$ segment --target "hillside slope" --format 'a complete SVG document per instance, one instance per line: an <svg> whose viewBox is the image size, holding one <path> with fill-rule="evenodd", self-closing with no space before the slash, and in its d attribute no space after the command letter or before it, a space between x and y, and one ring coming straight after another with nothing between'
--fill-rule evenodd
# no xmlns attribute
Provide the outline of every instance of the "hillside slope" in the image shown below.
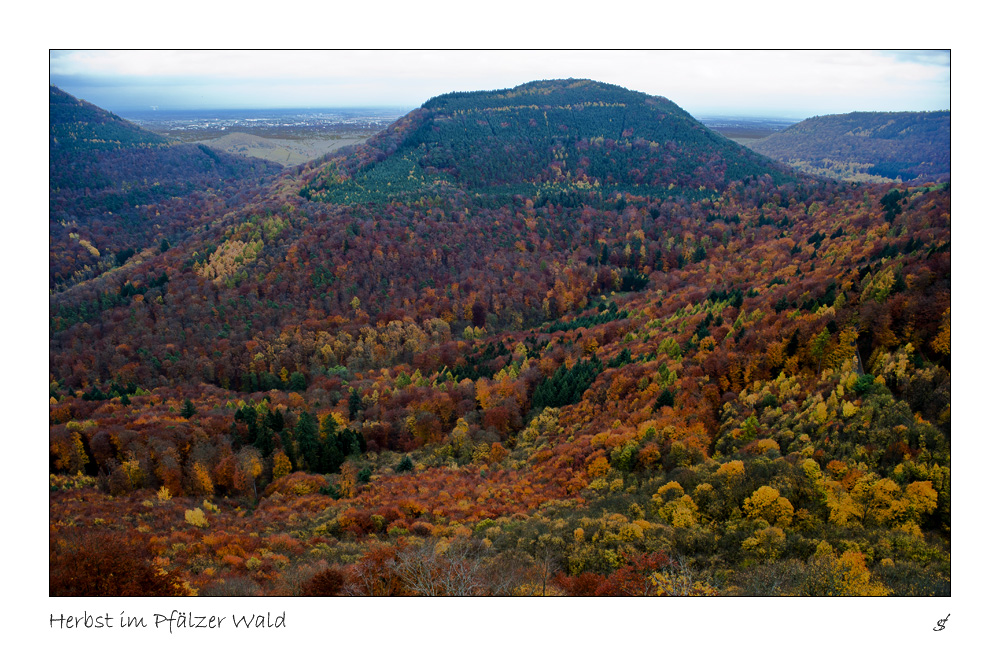
<svg viewBox="0 0 1000 646"><path fill-rule="evenodd" d="M50 87L50 203L50 287L60 289L118 266L137 253L184 234L213 208L220 208L222 199L250 186L257 186L281 169L280 165L214 151L206 147L172 142L93 105L77 99L55 87ZM176 198L195 198L185 204L201 203L196 214L182 210Z"/></svg>
<svg viewBox="0 0 1000 646"><path fill-rule="evenodd" d="M940 181L950 176L950 111L935 112L862 112L814 117L800 122L781 132L746 145L752 149L771 158L787 163L799 170L837 179L880 182L897 181Z"/></svg>
<svg viewBox="0 0 1000 646"><path fill-rule="evenodd" d="M168 145L169 139L148 131L90 103L79 100L54 86L50 86L50 154L58 159L68 159L69 155L86 151L111 150L134 147L160 147Z"/></svg>

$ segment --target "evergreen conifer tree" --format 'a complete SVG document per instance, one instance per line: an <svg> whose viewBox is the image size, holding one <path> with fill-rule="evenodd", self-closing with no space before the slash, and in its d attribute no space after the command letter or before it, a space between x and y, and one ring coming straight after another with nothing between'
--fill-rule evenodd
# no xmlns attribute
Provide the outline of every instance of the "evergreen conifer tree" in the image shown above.
<svg viewBox="0 0 1000 646"><path fill-rule="evenodd" d="M311 471L317 470L319 466L319 450L320 446L318 428L318 421L315 414L304 410L300 415L295 430L295 439L298 445L301 466Z"/></svg>

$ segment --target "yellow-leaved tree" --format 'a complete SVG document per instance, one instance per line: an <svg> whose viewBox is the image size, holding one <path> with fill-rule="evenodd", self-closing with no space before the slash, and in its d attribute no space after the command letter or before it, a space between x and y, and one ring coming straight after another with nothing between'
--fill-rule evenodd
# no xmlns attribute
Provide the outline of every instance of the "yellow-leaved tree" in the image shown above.
<svg viewBox="0 0 1000 646"><path fill-rule="evenodd" d="M877 524L886 525L897 519L907 510L900 498L900 488L895 482L886 478L879 478L875 473L868 473L857 480L850 492L852 498L861 510L860 520L863 525Z"/></svg>
<svg viewBox="0 0 1000 646"><path fill-rule="evenodd" d="M739 460L735 460L723 464L717 469L716 473L730 480L741 480L745 473L744 463Z"/></svg>
<svg viewBox="0 0 1000 646"><path fill-rule="evenodd" d="M746 551L764 560L771 561L777 560L782 554L784 550L786 541L786 533L779 527L766 527L755 532L754 536L750 537L743 541L742 548Z"/></svg>
<svg viewBox="0 0 1000 646"><path fill-rule="evenodd" d="M345 461L341 467L339 477L339 489L342 498L351 498L356 494L357 484L357 470L354 464L349 461Z"/></svg>
<svg viewBox="0 0 1000 646"><path fill-rule="evenodd" d="M212 495L214 492L214 485L208 468L200 462L195 462L191 469L189 487L193 495Z"/></svg>
<svg viewBox="0 0 1000 646"><path fill-rule="evenodd" d="M56 457L55 465L57 469L63 470L72 475L83 472L86 464L90 461L86 453L81 436L79 432L73 431L68 440L62 439L54 441L51 448L52 452Z"/></svg>
<svg viewBox="0 0 1000 646"><path fill-rule="evenodd" d="M889 526L899 526L907 522L919 522L925 514L932 512L937 506L937 494L930 481L924 481L909 483L904 491L896 482L887 478L878 479L874 474L868 474L857 481L851 490L851 496L862 512L860 519L863 524L873 524Z"/></svg>
<svg viewBox="0 0 1000 646"><path fill-rule="evenodd" d="M950 307L945 310L942 316L942 321L940 327L939 332L930 343L931 349L942 354L950 355Z"/></svg>
<svg viewBox="0 0 1000 646"><path fill-rule="evenodd" d="M676 480L660 487L652 499L657 508L658 515L674 527L692 527L698 524L698 506L690 496L684 493L682 486Z"/></svg>
<svg viewBox="0 0 1000 646"><path fill-rule="evenodd" d="M871 573L867 568L865 555L856 551L847 551L838 558L828 544L823 541L817 549L817 554L810 559L803 591L806 596L886 596L892 594L892 590L880 582L873 580Z"/></svg>
<svg viewBox="0 0 1000 646"><path fill-rule="evenodd" d="M788 499L781 496L777 489L764 484L759 488L748 498L744 500L743 509L749 519L760 518L775 526L784 527L790 526L794 512L794 508Z"/></svg>
<svg viewBox="0 0 1000 646"><path fill-rule="evenodd" d="M938 495L930 481L920 481L908 484L904 493L904 500L907 505L907 514L910 519L919 522L923 515L931 513L937 508L938 502Z"/></svg>
<svg viewBox="0 0 1000 646"><path fill-rule="evenodd" d="M453 454L461 465L470 461L475 447L472 442L468 437L470 429L468 422L463 418L459 418L455 426L450 435L451 443Z"/></svg>
<svg viewBox="0 0 1000 646"><path fill-rule="evenodd" d="M856 503L848 492L843 489L841 483L831 479L823 479L821 483L824 493L824 501L829 511L829 519L832 524L839 526L845 526L853 521L859 520L862 512L860 506Z"/></svg>
<svg viewBox="0 0 1000 646"><path fill-rule="evenodd" d="M185 522L194 526L203 528L208 526L208 522L203 510L200 508L194 508L196 509L185 510Z"/></svg>
<svg viewBox="0 0 1000 646"><path fill-rule="evenodd" d="M287 475L291 472L292 467L289 457L281 450L277 450L274 454L272 472L273 480L279 479Z"/></svg>
<svg viewBox="0 0 1000 646"><path fill-rule="evenodd" d="M234 471L233 480L234 488L238 491L246 493L253 493L254 497L257 498L257 490L256 483L257 479L263 472L263 464L258 449L248 446L242 448L236 457L236 467Z"/></svg>

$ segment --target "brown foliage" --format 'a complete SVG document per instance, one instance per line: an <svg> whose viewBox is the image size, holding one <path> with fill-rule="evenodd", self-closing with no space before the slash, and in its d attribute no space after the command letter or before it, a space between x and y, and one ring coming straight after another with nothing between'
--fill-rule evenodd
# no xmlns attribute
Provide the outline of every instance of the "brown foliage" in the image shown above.
<svg viewBox="0 0 1000 646"><path fill-rule="evenodd" d="M349 576L348 590L351 594L365 596L400 596L406 593L404 583L392 566L397 557L397 548L393 546L381 546L366 553L351 570Z"/></svg>
<svg viewBox="0 0 1000 646"><path fill-rule="evenodd" d="M315 575L302 585L301 592L301 596L336 596L342 589L345 582L345 578L343 572L338 568L332 567L323 570Z"/></svg>
<svg viewBox="0 0 1000 646"><path fill-rule="evenodd" d="M607 579L602 575L590 572L584 572L577 576L573 576L562 573L556 573L552 580L554 584L565 591L572 596L596 596L597 590L606 583Z"/></svg>
<svg viewBox="0 0 1000 646"><path fill-rule="evenodd" d="M50 567L49 576L50 596L174 596L183 594L183 588L177 575L152 565L152 554L145 542L104 531L86 531L70 537L57 536L50 539Z"/></svg>

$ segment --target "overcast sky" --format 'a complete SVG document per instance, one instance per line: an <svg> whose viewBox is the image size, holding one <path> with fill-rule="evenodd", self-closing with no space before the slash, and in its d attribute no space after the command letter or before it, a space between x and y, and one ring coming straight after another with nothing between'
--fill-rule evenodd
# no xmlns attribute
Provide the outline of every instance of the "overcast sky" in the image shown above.
<svg viewBox="0 0 1000 646"><path fill-rule="evenodd" d="M852 111L916 111L950 109L950 54L946 51L868 51L864 50L788 51L201 51L52 50L50 54L50 82L77 97L114 112L144 109L323 107L350 106L385 106L410 109L444 92L506 88L539 79L587 78L669 98L694 115L755 115L799 118Z"/></svg>

